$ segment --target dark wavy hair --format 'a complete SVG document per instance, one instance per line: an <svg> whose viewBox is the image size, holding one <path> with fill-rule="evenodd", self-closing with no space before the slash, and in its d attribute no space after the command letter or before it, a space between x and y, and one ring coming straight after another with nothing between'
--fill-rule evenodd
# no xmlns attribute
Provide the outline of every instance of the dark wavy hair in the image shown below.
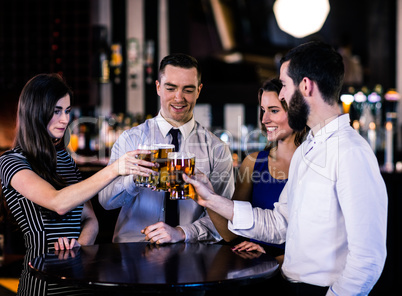
<svg viewBox="0 0 402 296"><path fill-rule="evenodd" d="M261 98L264 92L268 92L272 91L277 93L279 95L280 91L282 87L282 84L279 79L275 78L265 82L262 86L258 91L258 101L260 106L261 104ZM296 147L300 146L301 144L304 140L308 131L308 127L307 126L301 131L294 131L295 135L294 143ZM264 124L262 124L263 115L263 111L262 113L260 107L259 121L260 119L262 133L266 136L267 132L266 128ZM286 113L288 110L288 106L285 100L280 100L282 107L285 111ZM271 149L274 145L273 141L266 144L268 145L263 149L266 150Z"/></svg>
<svg viewBox="0 0 402 296"><path fill-rule="evenodd" d="M53 116L55 107L59 99L67 95L72 99L72 91L60 75L56 74L39 74L28 81L20 94L17 115L17 131L15 145L19 145L30 164L34 172L58 189L64 187L65 183L61 177L56 173L57 161L56 149L53 140L47 130L47 126ZM64 144L64 137L59 142Z"/></svg>
<svg viewBox="0 0 402 296"><path fill-rule="evenodd" d="M281 60L281 65L289 60L288 75L293 81L296 86L299 85L303 78L306 77L317 83L320 92L325 102L331 105L337 104L339 99L341 89L343 84L344 74L344 66L342 56L329 45L319 41L312 41L300 45L290 50Z"/></svg>

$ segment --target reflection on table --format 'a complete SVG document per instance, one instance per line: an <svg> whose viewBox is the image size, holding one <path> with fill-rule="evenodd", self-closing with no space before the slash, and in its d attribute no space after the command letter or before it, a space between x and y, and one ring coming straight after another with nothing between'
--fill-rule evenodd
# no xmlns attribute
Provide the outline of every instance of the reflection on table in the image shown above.
<svg viewBox="0 0 402 296"><path fill-rule="evenodd" d="M110 288L124 290L149 292L150 291L170 291L205 290L242 285L272 277L278 269L278 262L272 257L266 254L256 253L252 256L245 257L233 252L229 246L216 244L171 244L159 246L146 243L126 243L122 244L105 244L86 246L57 254L51 253L37 257L30 263L31 271L38 277L48 281L94 288Z"/></svg>

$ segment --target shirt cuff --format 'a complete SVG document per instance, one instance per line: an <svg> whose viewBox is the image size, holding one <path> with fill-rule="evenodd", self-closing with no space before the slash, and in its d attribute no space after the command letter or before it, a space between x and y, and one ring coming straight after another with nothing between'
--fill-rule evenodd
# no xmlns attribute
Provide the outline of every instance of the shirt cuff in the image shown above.
<svg viewBox="0 0 402 296"><path fill-rule="evenodd" d="M338 296L332 289L332 288L331 286L328 290L328 293L327 291L326 296Z"/></svg>
<svg viewBox="0 0 402 296"><path fill-rule="evenodd" d="M195 242L198 240L194 240L194 237L196 237L196 233L193 232L190 227L183 225L177 225L177 227L181 228L183 231L185 235L184 243L185 242Z"/></svg>
<svg viewBox="0 0 402 296"><path fill-rule="evenodd" d="M128 194L129 194L132 196L136 195L138 193L139 189L135 184L133 177L133 175L123 176L124 179L123 180L124 187Z"/></svg>
<svg viewBox="0 0 402 296"><path fill-rule="evenodd" d="M241 201L233 201L234 203L234 210L233 221L229 221L228 224L229 230L232 229L234 230L239 229L247 229L251 228L254 224L253 214L253 210L251 205L249 202Z"/></svg>

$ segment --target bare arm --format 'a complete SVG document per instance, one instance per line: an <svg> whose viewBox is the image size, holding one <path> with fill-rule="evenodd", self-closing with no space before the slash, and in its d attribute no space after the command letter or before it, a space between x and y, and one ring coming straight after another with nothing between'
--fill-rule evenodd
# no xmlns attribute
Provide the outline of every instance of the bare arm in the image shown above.
<svg viewBox="0 0 402 296"><path fill-rule="evenodd" d="M214 211L228 220L228 226L230 230L238 235L266 242L279 244L285 241L288 222L287 189L287 183L281 194L278 202L274 206L274 210L257 208L253 208L249 202L229 200L214 193L211 186L205 180L205 175L190 177L183 174L184 181L193 185L197 193L194 200L200 205ZM236 221L233 220L236 213Z"/></svg>
<svg viewBox="0 0 402 296"><path fill-rule="evenodd" d="M139 174L146 176L153 171L138 165L151 166L154 164L134 158L138 151L136 150L127 153L112 164L101 170L89 178L78 183L64 188L60 190L56 190L53 186L31 170L25 169L18 172L13 176L10 183L12 187L25 197L35 203L43 207L58 213L59 215L63 215L93 197L99 191L106 186L119 175Z"/></svg>
<svg viewBox="0 0 402 296"><path fill-rule="evenodd" d="M87 201L84 205L83 210L81 216L81 220L82 228L81 233L78 239L70 239L66 237L59 237L57 242L54 243L55 250L58 251L58 250L73 249L74 247L78 247L82 245L90 245L94 244L96 238L98 233L98 221L93 210L92 206L91 201Z"/></svg>
<svg viewBox="0 0 402 296"><path fill-rule="evenodd" d="M252 154L247 156L242 163L238 173L235 191L232 200L251 201L252 189L252 183L251 176L253 172L254 168L255 160L258 154L258 152ZM226 242L229 242L233 240L239 236L235 234L228 229L228 220L224 218L220 215L208 208L208 213L215 226L219 233Z"/></svg>
<svg viewBox="0 0 402 296"><path fill-rule="evenodd" d="M94 244L99 230L98 220L97 219L94 211L92 205L91 201L87 201L84 206L82 213L81 219L82 227L81 233L78 239L78 242L82 245L90 245Z"/></svg>
<svg viewBox="0 0 402 296"><path fill-rule="evenodd" d="M228 220L232 221L234 213L234 205L232 200L226 198L216 194L213 190L211 185L205 175L197 175L190 177L183 173L183 179L185 182L193 185L195 189L197 194L195 200L199 205L211 210L220 215L224 218Z"/></svg>

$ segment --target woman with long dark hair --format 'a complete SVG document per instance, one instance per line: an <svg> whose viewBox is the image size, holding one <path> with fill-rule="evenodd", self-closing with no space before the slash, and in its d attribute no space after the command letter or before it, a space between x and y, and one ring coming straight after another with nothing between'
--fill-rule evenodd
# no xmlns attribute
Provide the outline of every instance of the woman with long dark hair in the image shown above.
<svg viewBox="0 0 402 296"><path fill-rule="evenodd" d="M267 137L267 145L263 151L255 152L248 155L243 161L238 173L233 200L251 201L253 207L258 207L266 209L272 209L279 198L281 192L287 181L288 171L291 159L296 148L301 144L305 137L307 132L307 128L301 132L296 132L289 127L287 113L288 107L286 101L279 100L279 95L282 85L278 79L273 79L264 83L258 92L258 98L260 109L260 120L262 133ZM266 248L270 248L269 254L283 254L284 248L284 244L280 245L272 245L260 242L250 241L246 240L235 246L234 250L242 251L244 250L265 252ZM230 242L238 238L238 236L229 231L227 220L209 211L211 218L220 234L226 242Z"/></svg>
<svg viewBox="0 0 402 296"><path fill-rule="evenodd" d="M29 274L27 263L35 257L53 250L63 250L94 243L98 232L98 223L89 200L99 191L120 175L127 175L132 174L147 175L153 171L142 166L151 166L152 164L137 160L135 156L139 151L128 152L114 163L101 170L86 180L81 181L81 176L74 161L65 149L64 135L69 122L69 116L71 109L72 92L63 79L57 74L40 74L28 81L20 94L17 117L17 131L14 149L4 153L0 158L0 174L3 192L7 205L18 224L24 236L26 250L25 263L18 290L18 295L32 295L36 290L35 295L44 295L55 287L45 282L35 279ZM72 290L67 289L63 292L68 296L73 294ZM57 288L60 296L64 289Z"/></svg>

